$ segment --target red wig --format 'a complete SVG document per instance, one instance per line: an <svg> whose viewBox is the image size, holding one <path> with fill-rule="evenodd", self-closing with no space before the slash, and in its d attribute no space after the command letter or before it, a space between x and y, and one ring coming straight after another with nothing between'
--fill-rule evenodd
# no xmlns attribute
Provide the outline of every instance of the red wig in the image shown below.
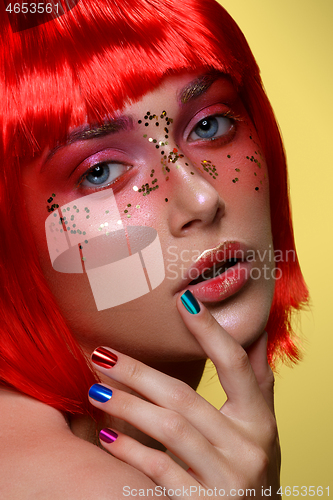
<svg viewBox="0 0 333 500"><path fill-rule="evenodd" d="M13 33L4 6L0 2L1 46L0 118L2 122L0 146L0 236L1 240L0 273L1 286L0 379L2 383L67 412L89 412L86 389L96 380L78 344L72 335L47 285L41 270L21 192L20 166L38 156L48 147L52 148L66 140L69 129L87 121L92 124L101 123L130 100L136 100L159 84L163 76L184 70L213 69L229 75L240 95L257 131L269 169L271 214L274 249L284 252L295 249L290 213L285 156L278 128L271 107L263 90L257 65L242 33L227 12L214 0L102 0L95 2L80 0L71 11L60 17L37 27ZM291 337L290 315L293 309L299 309L308 297L298 261L276 263L282 272L282 278L276 281L275 293L267 329L269 336L268 351L270 363L278 357L297 359L298 352Z"/></svg>

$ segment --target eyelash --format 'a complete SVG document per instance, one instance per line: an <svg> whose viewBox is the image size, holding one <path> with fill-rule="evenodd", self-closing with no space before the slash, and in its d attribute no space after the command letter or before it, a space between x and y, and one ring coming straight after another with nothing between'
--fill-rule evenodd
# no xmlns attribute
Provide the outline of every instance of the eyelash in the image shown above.
<svg viewBox="0 0 333 500"><path fill-rule="evenodd" d="M215 113L204 116L199 120L195 124L188 135L186 140L192 143L205 143L208 147L213 145L217 147L230 142L236 133L236 122L242 121L241 117L236 115L229 110L229 111L222 113ZM115 187L124 182L124 176L132 167L131 165L127 165L123 163L110 160L98 162L90 167L80 178L76 186L88 189L91 191L96 190L101 190L113 186ZM208 138L200 138L189 140L192 135L202 122L212 120L217 120L220 118L224 118L229 119L231 123L227 133L222 133L220 136ZM95 170L99 167L109 167L110 165L121 166L126 170L122 173L121 173L113 180L103 185L97 186L94 188L92 183L91 187L83 186L82 185L87 177ZM108 175L111 174L110 168Z"/></svg>
<svg viewBox="0 0 333 500"><path fill-rule="evenodd" d="M100 167L109 167L108 178L111 173L112 165L117 166L121 168L124 168L124 172L120 173L115 179L111 181L106 184L100 185L96 184L95 190L100 190L113 186L118 186L119 183L124 182L123 176L133 167L120 162L112 161L113 160L107 161L101 161L96 163L89 168L80 178L76 186L76 187L80 187L88 189L93 192L94 188L93 184L91 184L91 187L83 186L85 179L95 170Z"/></svg>
<svg viewBox="0 0 333 500"><path fill-rule="evenodd" d="M220 127L220 123L214 134L214 137L193 139L188 142L192 142L201 143L203 142L207 145L222 146L222 145L230 142L233 138L236 132L236 122L242 121L242 118L228 110L227 112L221 113L213 113L203 117L195 123L187 137L187 142L191 137L202 122L206 121L208 122L214 119L217 121L220 118L225 118L230 120L230 125L226 133L221 133L219 136L215 137L215 135L218 131Z"/></svg>

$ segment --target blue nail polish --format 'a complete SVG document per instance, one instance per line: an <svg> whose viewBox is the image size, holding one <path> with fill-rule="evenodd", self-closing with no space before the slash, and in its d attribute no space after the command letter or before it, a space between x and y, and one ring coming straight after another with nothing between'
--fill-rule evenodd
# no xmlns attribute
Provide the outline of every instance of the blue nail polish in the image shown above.
<svg viewBox="0 0 333 500"><path fill-rule="evenodd" d="M188 312L192 314L196 314L200 312L200 306L193 294L188 290L181 296L181 300L184 306L187 310Z"/></svg>
<svg viewBox="0 0 333 500"><path fill-rule="evenodd" d="M100 384L95 384L90 388L89 392L89 396L93 399L97 401L102 403L106 402L110 400L112 396L112 390L103 386Z"/></svg>

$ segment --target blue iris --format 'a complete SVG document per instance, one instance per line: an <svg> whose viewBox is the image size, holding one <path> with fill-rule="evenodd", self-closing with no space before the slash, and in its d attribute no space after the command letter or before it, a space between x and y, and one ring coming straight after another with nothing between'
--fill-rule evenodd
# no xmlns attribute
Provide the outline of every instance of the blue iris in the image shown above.
<svg viewBox="0 0 333 500"><path fill-rule="evenodd" d="M102 184L108 180L110 173L110 169L108 165L106 164L99 164L94 167L89 173L86 177L87 180L93 184L97 185Z"/></svg>
<svg viewBox="0 0 333 500"><path fill-rule="evenodd" d="M210 118L205 118L199 122L198 126L194 129L195 132L199 137L204 138L210 138L214 136L218 130L219 126L218 120L216 118L212 117Z"/></svg>

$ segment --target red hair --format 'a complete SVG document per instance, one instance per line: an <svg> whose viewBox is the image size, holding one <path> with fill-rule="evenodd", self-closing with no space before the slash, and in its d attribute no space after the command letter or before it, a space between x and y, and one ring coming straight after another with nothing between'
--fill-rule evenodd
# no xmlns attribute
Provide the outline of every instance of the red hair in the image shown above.
<svg viewBox="0 0 333 500"><path fill-rule="evenodd" d="M70 412L89 412L86 389L95 381L95 377L77 342L73 337L47 285L41 270L21 192L20 166L41 154L46 147L52 148L66 139L69 129L87 121L92 124L101 123L130 100L136 100L156 86L166 74L201 68L217 70L229 75L241 96L258 134L269 169L271 214L274 248L282 251L295 250L289 204L285 156L277 124L261 83L258 67L241 31L224 9L215 0L102 0L95 2L81 0L70 12L41 26L15 33L11 29L3 3L0 3L1 31L1 108L2 134L0 144L0 234L2 245L0 258L1 302L0 380L4 385L15 388L60 410ZM299 309L307 300L308 294L297 260L290 262L278 262L283 277L276 281L275 293L267 329L269 336L268 352L271 363L277 357L298 358L298 352L291 337L290 315L293 309Z"/></svg>

